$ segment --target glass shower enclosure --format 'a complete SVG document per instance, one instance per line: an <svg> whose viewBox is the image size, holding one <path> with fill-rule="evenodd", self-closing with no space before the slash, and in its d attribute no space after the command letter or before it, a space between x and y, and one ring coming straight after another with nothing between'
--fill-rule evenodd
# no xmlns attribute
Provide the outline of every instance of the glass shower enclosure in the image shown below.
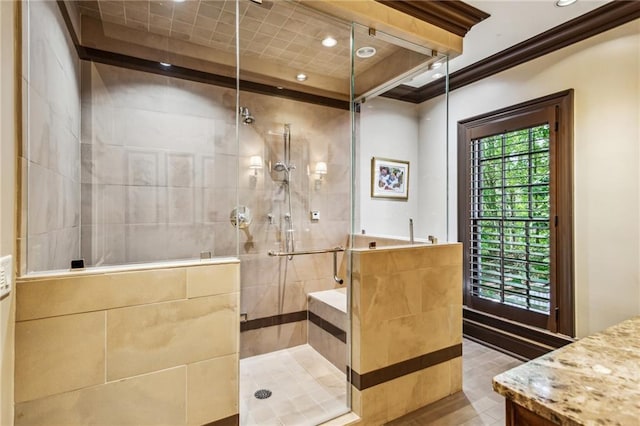
<svg viewBox="0 0 640 426"><path fill-rule="evenodd" d="M227 0L211 1L55 2L30 0L23 7L25 137L21 160L24 172L22 194L21 275L65 270L80 259L85 268L160 264L177 260L234 257L240 258L240 424L318 424L351 410L348 369L351 326L349 304L350 272L348 249L367 216L360 210L369 191L366 140L360 140L361 112L373 99L447 58L427 48L361 25L330 16L312 7L314 2Z"/></svg>

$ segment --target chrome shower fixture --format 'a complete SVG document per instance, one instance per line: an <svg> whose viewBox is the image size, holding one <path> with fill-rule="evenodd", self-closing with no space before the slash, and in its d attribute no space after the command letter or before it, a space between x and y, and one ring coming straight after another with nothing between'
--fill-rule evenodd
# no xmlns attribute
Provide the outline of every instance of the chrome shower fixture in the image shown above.
<svg viewBox="0 0 640 426"><path fill-rule="evenodd" d="M242 107L242 105L239 109L240 116L241 114L243 124L247 125L251 125L255 122L255 118L252 116L247 107Z"/></svg>

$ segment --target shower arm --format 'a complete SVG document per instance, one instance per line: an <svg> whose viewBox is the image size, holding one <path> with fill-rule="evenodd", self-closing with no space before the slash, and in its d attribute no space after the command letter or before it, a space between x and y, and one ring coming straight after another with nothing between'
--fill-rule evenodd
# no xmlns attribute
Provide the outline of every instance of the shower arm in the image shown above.
<svg viewBox="0 0 640 426"><path fill-rule="evenodd" d="M311 250L301 251L281 252L277 252L272 250L268 252L268 255L274 257L288 256L290 258L294 256L301 255L332 253L333 255L333 280L339 284L343 284L345 281L337 276L337 253L346 251L344 247L336 247L329 249Z"/></svg>

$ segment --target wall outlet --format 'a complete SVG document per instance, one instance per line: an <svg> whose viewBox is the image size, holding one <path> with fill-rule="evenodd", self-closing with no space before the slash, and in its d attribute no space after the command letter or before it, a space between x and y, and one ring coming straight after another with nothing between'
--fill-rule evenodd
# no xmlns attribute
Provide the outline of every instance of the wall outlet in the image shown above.
<svg viewBox="0 0 640 426"><path fill-rule="evenodd" d="M13 263L12 256L7 256L0 258L0 298L3 298L11 292L12 288L13 270L12 272Z"/></svg>

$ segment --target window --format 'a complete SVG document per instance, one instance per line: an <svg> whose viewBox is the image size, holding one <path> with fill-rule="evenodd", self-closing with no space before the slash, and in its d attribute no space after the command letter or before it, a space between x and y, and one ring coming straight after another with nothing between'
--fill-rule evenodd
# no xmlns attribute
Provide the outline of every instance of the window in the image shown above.
<svg viewBox="0 0 640 426"><path fill-rule="evenodd" d="M459 130L459 234L464 246L465 305L470 308L567 335L573 335L572 231L572 151L571 122L572 90L460 122Z"/></svg>

